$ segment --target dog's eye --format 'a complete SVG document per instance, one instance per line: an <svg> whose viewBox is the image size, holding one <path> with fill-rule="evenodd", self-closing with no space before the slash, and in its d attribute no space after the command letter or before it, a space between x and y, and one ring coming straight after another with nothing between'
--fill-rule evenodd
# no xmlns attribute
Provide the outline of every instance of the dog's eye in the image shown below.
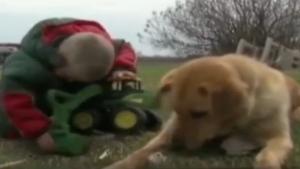
<svg viewBox="0 0 300 169"><path fill-rule="evenodd" d="M197 119L202 118L208 114L208 112L206 111L191 111L190 113L192 118L193 118Z"/></svg>

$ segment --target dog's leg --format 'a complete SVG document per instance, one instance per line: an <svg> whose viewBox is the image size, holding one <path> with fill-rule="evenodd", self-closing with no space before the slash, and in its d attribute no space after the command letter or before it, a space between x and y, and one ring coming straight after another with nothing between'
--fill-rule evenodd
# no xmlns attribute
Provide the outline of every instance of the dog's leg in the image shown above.
<svg viewBox="0 0 300 169"><path fill-rule="evenodd" d="M259 169L281 169L282 164L283 165L289 154L293 148L293 142L290 133L290 126L289 122L288 113L282 113L284 112L278 114L280 115L278 116L268 118L266 122L260 122L261 126L256 126L261 129L260 134L265 141L263 141L265 144L264 148L260 151L256 157L255 162L255 167Z"/></svg>
<svg viewBox="0 0 300 169"><path fill-rule="evenodd" d="M172 142L175 132L177 124L177 119L174 114L166 123L162 130L158 135L148 142L145 146L138 150L133 153L126 158L111 165L105 168L106 169L141 169L146 165L148 161L150 156L153 154L166 149L170 146L171 146Z"/></svg>
<svg viewBox="0 0 300 169"><path fill-rule="evenodd" d="M293 147L293 144L291 138L287 137L276 137L274 138L269 140L267 143L265 148L261 150L261 151L256 157L255 167L258 169L281 169L281 165L283 164L286 159L288 155L291 151Z"/></svg>

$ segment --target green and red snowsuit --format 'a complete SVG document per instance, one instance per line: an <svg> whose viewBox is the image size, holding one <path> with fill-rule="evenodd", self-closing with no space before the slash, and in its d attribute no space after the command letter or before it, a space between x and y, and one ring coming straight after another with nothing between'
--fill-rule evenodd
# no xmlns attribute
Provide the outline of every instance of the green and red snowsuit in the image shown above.
<svg viewBox="0 0 300 169"><path fill-rule="evenodd" d="M130 44L122 40L113 40L103 26L96 22L87 20L82 20L70 18L53 18L41 21L35 25L25 36L22 41L20 50L7 58L3 66L1 86L1 97L0 128L0 136L8 138L19 137L30 139L36 138L50 129L52 124L49 118L51 111L49 107L46 103L46 94L49 89L56 89L68 91L75 86L84 86L84 84L70 84L55 76L53 73L55 62L55 55L57 48L62 41L69 36L79 32L91 32L102 35L114 44L116 53L113 69L124 69L132 71L136 71L137 58Z"/></svg>

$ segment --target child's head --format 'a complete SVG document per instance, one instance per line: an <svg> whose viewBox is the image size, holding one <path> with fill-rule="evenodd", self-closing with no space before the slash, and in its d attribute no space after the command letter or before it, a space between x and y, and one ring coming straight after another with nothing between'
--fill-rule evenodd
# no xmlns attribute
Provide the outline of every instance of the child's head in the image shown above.
<svg viewBox="0 0 300 169"><path fill-rule="evenodd" d="M54 71L60 77L70 81L90 82L102 79L104 77L109 73L113 65L115 55L114 50L112 43L102 36L92 33L86 32L75 34L69 37L62 42L58 48L58 57L59 62L57 66Z"/></svg>

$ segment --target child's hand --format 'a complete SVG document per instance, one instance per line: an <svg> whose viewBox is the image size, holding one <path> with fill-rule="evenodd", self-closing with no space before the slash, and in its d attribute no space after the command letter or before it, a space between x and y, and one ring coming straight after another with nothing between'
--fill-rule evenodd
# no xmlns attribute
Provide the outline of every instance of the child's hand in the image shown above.
<svg viewBox="0 0 300 169"><path fill-rule="evenodd" d="M55 147L55 143L53 137L49 134L51 133L47 132L38 137L36 141L41 150L45 152L50 153L54 152L56 148Z"/></svg>
<svg viewBox="0 0 300 169"><path fill-rule="evenodd" d="M129 71L123 70L117 70L116 72L115 70L109 78L110 81L115 81L130 80L137 80L137 77L135 73Z"/></svg>

